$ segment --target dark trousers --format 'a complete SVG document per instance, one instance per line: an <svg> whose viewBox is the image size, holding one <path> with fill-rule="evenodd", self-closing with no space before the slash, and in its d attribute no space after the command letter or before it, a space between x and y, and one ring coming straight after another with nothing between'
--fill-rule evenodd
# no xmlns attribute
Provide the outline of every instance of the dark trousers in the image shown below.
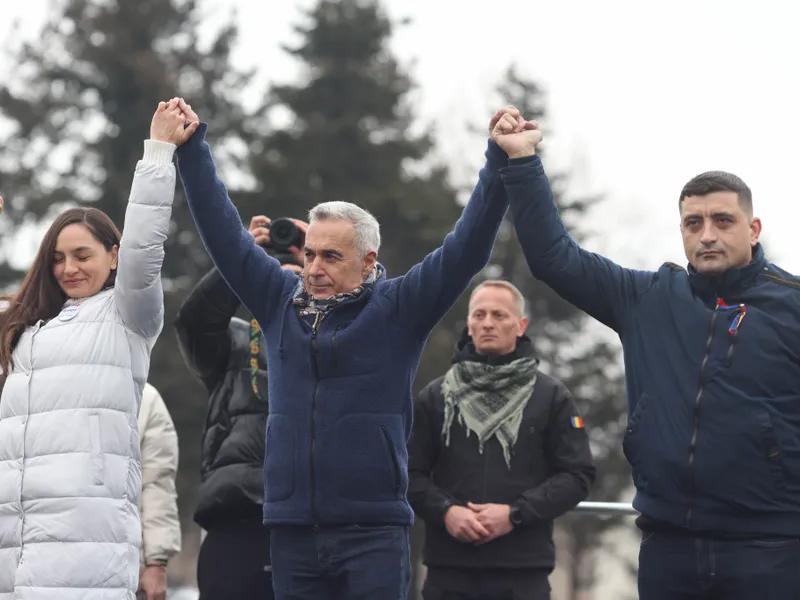
<svg viewBox="0 0 800 600"><path fill-rule="evenodd" d="M276 526L271 528L271 552L273 559L273 586L276 600L406 600L410 579L409 532L407 527L391 526L366 526L350 525L325 527Z"/></svg>
<svg viewBox="0 0 800 600"><path fill-rule="evenodd" d="M638 588L640 600L788 600L800 598L800 539L778 538L767 538L755 540L710 540L660 532L645 532L642 536L639 557Z"/></svg>
<svg viewBox="0 0 800 600"><path fill-rule="evenodd" d="M551 589L549 583L550 569L514 569L488 568L482 569L429 567L422 593L423 600L550 600Z"/></svg>
<svg viewBox="0 0 800 600"><path fill-rule="evenodd" d="M199 592L199 600L273 600L272 579L270 570L269 537L268 531L260 522L249 520L218 524L208 530L200 549L197 565L197 576Z"/></svg>

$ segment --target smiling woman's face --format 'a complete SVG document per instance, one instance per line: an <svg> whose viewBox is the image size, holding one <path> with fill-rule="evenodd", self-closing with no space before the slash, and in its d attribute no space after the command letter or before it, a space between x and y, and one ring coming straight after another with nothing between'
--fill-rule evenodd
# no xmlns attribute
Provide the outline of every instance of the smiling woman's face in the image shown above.
<svg viewBox="0 0 800 600"><path fill-rule="evenodd" d="M65 227L58 236L53 259L53 273L60 287L68 297L76 299L92 296L102 290L104 285L108 280L112 270L117 268L118 249L116 245L109 251L96 239L84 224L72 224Z"/></svg>

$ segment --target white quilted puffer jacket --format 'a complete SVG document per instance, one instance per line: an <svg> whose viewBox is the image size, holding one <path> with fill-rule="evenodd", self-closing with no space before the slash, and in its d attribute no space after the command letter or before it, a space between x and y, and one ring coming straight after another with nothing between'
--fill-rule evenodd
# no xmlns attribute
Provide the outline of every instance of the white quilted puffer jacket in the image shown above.
<svg viewBox="0 0 800 600"><path fill-rule="evenodd" d="M89 298L67 301L59 316L28 328L14 350L14 369L9 372L0 400L0 600L134 600L139 576L141 529L138 507L141 493L140 452L137 419L142 392L148 373L151 350L163 327L164 313L161 272L176 183L172 144L147 140L143 159L136 166L120 247L116 285Z"/></svg>

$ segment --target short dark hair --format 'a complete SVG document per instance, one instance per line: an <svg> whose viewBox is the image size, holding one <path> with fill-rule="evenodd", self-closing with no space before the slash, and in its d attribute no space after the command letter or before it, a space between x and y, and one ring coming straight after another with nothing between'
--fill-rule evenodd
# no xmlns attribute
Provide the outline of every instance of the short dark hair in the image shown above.
<svg viewBox="0 0 800 600"><path fill-rule="evenodd" d="M737 193L740 206L748 215L753 216L752 192L742 179L734 174L722 171L709 171L696 176L683 186L679 201L679 210L684 198L692 196L705 196L712 193L728 191Z"/></svg>

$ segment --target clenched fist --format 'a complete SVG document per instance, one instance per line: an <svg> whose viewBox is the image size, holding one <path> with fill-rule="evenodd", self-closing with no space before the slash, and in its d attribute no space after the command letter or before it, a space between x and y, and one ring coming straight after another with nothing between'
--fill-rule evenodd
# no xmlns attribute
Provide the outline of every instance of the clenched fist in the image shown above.
<svg viewBox="0 0 800 600"><path fill-rule="evenodd" d="M179 146L186 142L192 135L199 125L199 122L191 122L188 127L184 127L188 119L180 107L181 99L174 98L168 102L160 102L151 122L150 139L174 144Z"/></svg>
<svg viewBox="0 0 800 600"><path fill-rule="evenodd" d="M515 107L508 106L496 112L490 122L490 136L506 153L509 158L519 158L535 154L535 149L542 139L542 134L536 121L526 121Z"/></svg>

